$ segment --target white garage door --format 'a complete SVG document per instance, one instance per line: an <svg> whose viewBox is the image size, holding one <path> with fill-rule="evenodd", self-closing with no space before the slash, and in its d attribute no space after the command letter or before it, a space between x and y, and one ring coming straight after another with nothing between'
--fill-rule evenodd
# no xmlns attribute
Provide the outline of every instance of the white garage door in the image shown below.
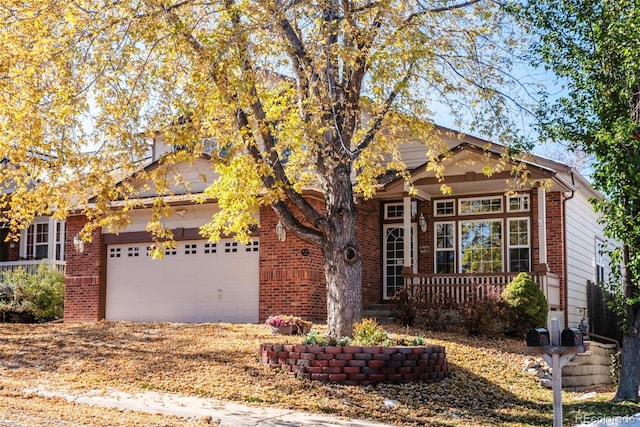
<svg viewBox="0 0 640 427"><path fill-rule="evenodd" d="M226 238L216 243L200 240L178 241L176 249L167 250L163 259L153 259L148 253L148 248L151 244L115 244L107 246L106 320L144 321L257 323L258 319L258 269L259 243L257 239L246 245Z"/></svg>

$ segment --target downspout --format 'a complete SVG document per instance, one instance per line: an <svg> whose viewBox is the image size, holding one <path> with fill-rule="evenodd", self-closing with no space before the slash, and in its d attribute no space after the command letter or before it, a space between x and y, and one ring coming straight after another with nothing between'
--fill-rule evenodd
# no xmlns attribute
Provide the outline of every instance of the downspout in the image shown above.
<svg viewBox="0 0 640 427"><path fill-rule="evenodd" d="M568 322L568 264L567 241L567 221L566 202L574 197L575 190L571 190L571 195L568 197L564 195L568 192L563 192L562 209L563 207L563 241L564 263L564 270L563 274L565 283L563 299L565 304L564 305L564 323L565 327L569 327ZM573 169L571 171L571 177L572 185L575 189L575 181Z"/></svg>

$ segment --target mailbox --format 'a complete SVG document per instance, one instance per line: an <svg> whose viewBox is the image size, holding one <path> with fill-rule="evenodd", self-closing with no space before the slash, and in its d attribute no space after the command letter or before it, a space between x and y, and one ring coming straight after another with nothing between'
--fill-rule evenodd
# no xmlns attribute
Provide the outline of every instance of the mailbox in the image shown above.
<svg viewBox="0 0 640 427"><path fill-rule="evenodd" d="M550 345L550 341L549 332L546 328L536 328L534 329L530 329L527 334L526 341L527 346L533 347L548 346Z"/></svg>
<svg viewBox="0 0 640 427"><path fill-rule="evenodd" d="M569 328L565 328L561 333L561 345L564 346L570 347L583 346L583 333L579 328L571 327Z"/></svg>

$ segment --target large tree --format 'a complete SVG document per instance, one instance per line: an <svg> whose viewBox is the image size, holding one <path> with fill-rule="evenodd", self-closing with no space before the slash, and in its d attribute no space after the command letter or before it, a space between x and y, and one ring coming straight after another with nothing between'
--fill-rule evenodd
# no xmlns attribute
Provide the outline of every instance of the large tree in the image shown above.
<svg viewBox="0 0 640 427"><path fill-rule="evenodd" d="M210 158L220 177L205 193L219 203L220 210L202 230L212 240L224 234L246 240L259 206L270 205L290 233L322 249L326 273L329 333L339 336L350 335L361 308L361 256L355 232L354 193L372 197L379 176L392 169L400 176L408 176L398 152L398 142L415 135L425 140L425 154L434 159L439 151L437 138L431 133L434 114L446 111L469 119L477 131L503 142L513 138L513 128L507 118L511 100L503 89L514 81L507 71L517 37L503 21L505 16L491 0L372 1L368 0L171 0L44 0L40 1L4 0L0 7L0 157L8 160L0 182L12 195L4 198L3 219L19 229L39 214L54 213L62 217L70 206L83 206L92 226L123 226L139 189L129 183L115 184L128 174L153 183L161 196L170 192L165 171L177 162L203 154L203 140L213 141L219 151ZM139 170L150 137L157 132L180 149L162 159L159 169ZM159 197L148 227L159 240L172 237L161 225L166 205ZM324 207L318 210L303 197L304 188L320 189L324 197ZM130 200L123 208L113 209L114 199Z"/></svg>
<svg viewBox="0 0 640 427"><path fill-rule="evenodd" d="M640 1L580 0L536 0L527 2L524 8L516 7L540 38L534 49L538 61L559 76L566 86L566 92L557 99L547 98L549 104L542 111L542 130L549 138L568 142L572 147L594 155L593 183L604 195L604 199L594 201L596 209L601 212L606 235L621 243L612 253L612 278L606 285L616 295L616 306L625 319L622 352L621 378L615 400L637 401L640 377L640 237Z"/></svg>

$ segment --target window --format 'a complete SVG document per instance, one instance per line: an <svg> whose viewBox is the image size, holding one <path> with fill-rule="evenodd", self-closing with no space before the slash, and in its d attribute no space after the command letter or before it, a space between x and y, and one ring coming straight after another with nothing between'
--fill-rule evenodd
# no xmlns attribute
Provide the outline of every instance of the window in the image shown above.
<svg viewBox="0 0 640 427"><path fill-rule="evenodd" d="M30 225L27 231L26 258L39 260L48 258L48 245L49 223L36 223L31 225Z"/></svg>
<svg viewBox="0 0 640 427"><path fill-rule="evenodd" d="M434 216L450 216L455 215L455 200L441 200L439 201L435 201Z"/></svg>
<svg viewBox="0 0 640 427"><path fill-rule="evenodd" d="M455 273L455 222L448 222L444 223L435 223L435 273Z"/></svg>
<svg viewBox="0 0 640 427"><path fill-rule="evenodd" d="M507 212L522 212L529 211L529 195L527 194L508 196L507 201Z"/></svg>
<svg viewBox="0 0 640 427"><path fill-rule="evenodd" d="M459 209L460 215L469 215L487 213L502 213L502 197L492 197L490 198L475 198L461 199L459 202Z"/></svg>
<svg viewBox="0 0 640 427"><path fill-rule="evenodd" d="M127 254L128 257L138 257L139 255L139 247L137 246L133 247L128 247Z"/></svg>
<svg viewBox="0 0 640 427"><path fill-rule="evenodd" d="M603 241L599 239L596 239L595 249L596 271L596 284L601 284L606 280L605 273L605 267L606 263L605 258L605 245Z"/></svg>
<svg viewBox="0 0 640 427"><path fill-rule="evenodd" d="M509 232L508 245L509 271L512 272L526 272L530 271L530 256L529 233L529 218L517 218L515 219L508 219L508 234Z"/></svg>
<svg viewBox="0 0 640 427"><path fill-rule="evenodd" d="M402 219L404 212L404 207L403 203L395 203L391 204L385 204L384 209L384 219Z"/></svg>
<svg viewBox="0 0 640 427"><path fill-rule="evenodd" d="M64 260L64 245L65 231L64 222L56 222L55 245L55 258L58 262Z"/></svg>
<svg viewBox="0 0 640 427"><path fill-rule="evenodd" d="M237 253L238 251L238 242L234 242L226 242L224 246L225 246L224 252L227 253Z"/></svg>
<svg viewBox="0 0 640 427"><path fill-rule="evenodd" d="M398 202L396 203L388 203L384 205L384 220L402 220L404 216L404 202ZM410 213L411 217L415 217L417 213L417 203L414 199L410 203Z"/></svg>
<svg viewBox="0 0 640 427"><path fill-rule="evenodd" d="M466 273L475 273L502 272L502 220L488 220L486 221L470 221L460 222L461 267L461 272Z"/></svg>

